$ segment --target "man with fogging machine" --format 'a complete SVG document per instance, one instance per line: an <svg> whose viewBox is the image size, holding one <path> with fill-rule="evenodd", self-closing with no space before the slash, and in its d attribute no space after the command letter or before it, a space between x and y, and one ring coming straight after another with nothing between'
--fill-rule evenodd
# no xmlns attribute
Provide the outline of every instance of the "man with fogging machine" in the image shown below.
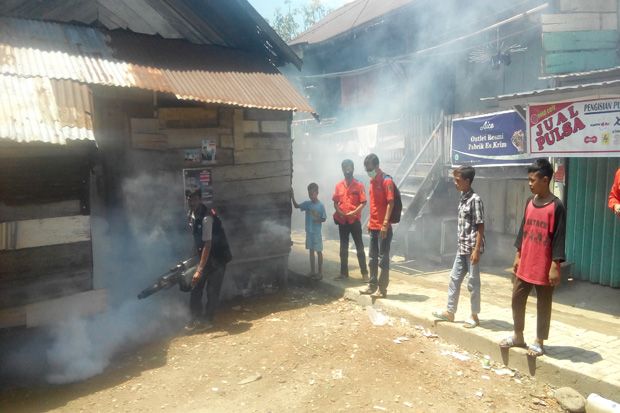
<svg viewBox="0 0 620 413"><path fill-rule="evenodd" d="M185 327L186 331L200 331L213 328L214 315L218 305L220 293L226 269L226 265L232 258L231 252L221 220L213 209L208 208L201 201L201 191L197 190L187 196L190 209L188 216L189 225L193 235L196 251L200 259L191 281L192 287L190 301L191 320ZM202 299L206 284L207 300L203 316Z"/></svg>

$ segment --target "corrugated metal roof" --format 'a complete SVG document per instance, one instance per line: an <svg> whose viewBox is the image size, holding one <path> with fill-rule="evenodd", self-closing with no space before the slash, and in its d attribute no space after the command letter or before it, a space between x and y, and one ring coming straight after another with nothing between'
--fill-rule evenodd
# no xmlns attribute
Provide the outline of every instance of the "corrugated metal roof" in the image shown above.
<svg viewBox="0 0 620 413"><path fill-rule="evenodd" d="M310 44L322 42L343 33L376 19L399 8L413 3L416 0L356 0L342 6L329 14L296 38L289 42L289 45L294 45L306 43Z"/></svg>
<svg viewBox="0 0 620 413"><path fill-rule="evenodd" d="M92 120L92 101L90 92L87 86L75 82L64 80L53 80L45 78L28 78L0 75L0 140L5 139L17 142L41 142L57 144L65 144L67 140L94 140Z"/></svg>
<svg viewBox="0 0 620 413"><path fill-rule="evenodd" d="M133 87L173 94L178 98L204 102L274 110L314 111L306 101L274 66L253 55L231 49L192 45L182 41L172 41L131 34L104 33L93 28L7 18L0 18L0 74L27 77L42 77L71 80L84 83L122 87ZM149 63L161 63L158 67L133 63L115 58L119 54L127 59L136 54L137 59ZM149 48L153 49L149 56Z"/></svg>
<svg viewBox="0 0 620 413"><path fill-rule="evenodd" d="M302 61L246 0L102 0L2 0L0 4L0 15L28 19L54 21L67 23L76 22L104 27L110 30L119 29L126 29L136 33L161 36L167 39L184 39L197 44L212 44L259 53L263 60L267 59L280 66L290 61L299 68Z"/></svg>

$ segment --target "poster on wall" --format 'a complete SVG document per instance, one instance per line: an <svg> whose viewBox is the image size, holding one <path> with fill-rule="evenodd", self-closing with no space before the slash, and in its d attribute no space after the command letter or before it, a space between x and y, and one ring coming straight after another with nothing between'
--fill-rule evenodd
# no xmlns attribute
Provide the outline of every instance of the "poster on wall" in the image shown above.
<svg viewBox="0 0 620 413"><path fill-rule="evenodd" d="M202 154L200 149L185 149L184 152L184 161L188 163L196 164L200 164L202 161Z"/></svg>
<svg viewBox="0 0 620 413"><path fill-rule="evenodd" d="M198 190L201 190L202 203L209 204L213 202L212 170L203 168L192 168L190 169L184 169L183 172L184 192L186 196Z"/></svg>
<svg viewBox="0 0 620 413"><path fill-rule="evenodd" d="M451 162L453 166L468 164L474 166L501 166L530 164L531 160L527 152L526 123L516 111L505 111L484 115L453 119L452 124L451 149Z"/></svg>
<svg viewBox="0 0 620 413"><path fill-rule="evenodd" d="M216 160L216 141L208 139L203 139L201 149L201 157L202 163L214 163Z"/></svg>
<svg viewBox="0 0 620 413"><path fill-rule="evenodd" d="M620 157L620 98L601 99L574 101L535 105L529 105L528 110L529 142L531 154L535 156L580 157Z"/></svg>

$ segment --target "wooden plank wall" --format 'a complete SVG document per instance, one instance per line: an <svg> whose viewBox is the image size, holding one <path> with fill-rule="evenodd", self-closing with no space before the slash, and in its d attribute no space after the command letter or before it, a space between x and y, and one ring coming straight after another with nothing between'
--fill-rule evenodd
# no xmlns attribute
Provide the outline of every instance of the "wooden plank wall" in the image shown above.
<svg viewBox="0 0 620 413"><path fill-rule="evenodd" d="M233 252L234 259L229 268L232 274L229 278L236 282L225 285L225 297L257 292L265 285L286 277L287 259L291 247L290 228L291 209L290 194L292 170L291 159L292 146L290 127L292 116L290 112L232 108L221 106L209 106L201 108L158 108L158 118L133 118L129 120L131 127L131 163L154 173L166 171L181 175L183 168L204 167L212 169L215 206L222 216ZM185 149L199 149L203 139L211 139L217 143L216 163L202 166L184 160ZM182 193L179 187L179 203L177 208L182 207Z"/></svg>
<svg viewBox="0 0 620 413"><path fill-rule="evenodd" d="M588 71L613 67L620 65L620 59L616 52L618 45L618 5L616 0L559 0L559 13L542 15L543 41L543 47L545 51L544 66L544 72L548 74L556 74Z"/></svg>
<svg viewBox="0 0 620 413"><path fill-rule="evenodd" d="M0 309L15 308L92 289L92 251L90 231L89 200L89 188L90 174L88 153L68 147L63 150L48 147L42 148L31 145L18 148L0 148Z"/></svg>

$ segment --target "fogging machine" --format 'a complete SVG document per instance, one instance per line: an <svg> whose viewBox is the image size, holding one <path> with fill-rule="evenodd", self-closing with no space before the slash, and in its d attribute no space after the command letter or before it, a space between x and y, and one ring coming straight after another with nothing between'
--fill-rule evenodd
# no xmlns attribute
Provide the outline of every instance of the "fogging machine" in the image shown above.
<svg viewBox="0 0 620 413"><path fill-rule="evenodd" d="M164 274L157 278L156 282L142 291L137 295L138 299L143 299L163 289L167 289L176 284L178 284L181 291L188 292L192 290L191 282L193 275L195 272L198 261L198 257L196 256L180 262Z"/></svg>

